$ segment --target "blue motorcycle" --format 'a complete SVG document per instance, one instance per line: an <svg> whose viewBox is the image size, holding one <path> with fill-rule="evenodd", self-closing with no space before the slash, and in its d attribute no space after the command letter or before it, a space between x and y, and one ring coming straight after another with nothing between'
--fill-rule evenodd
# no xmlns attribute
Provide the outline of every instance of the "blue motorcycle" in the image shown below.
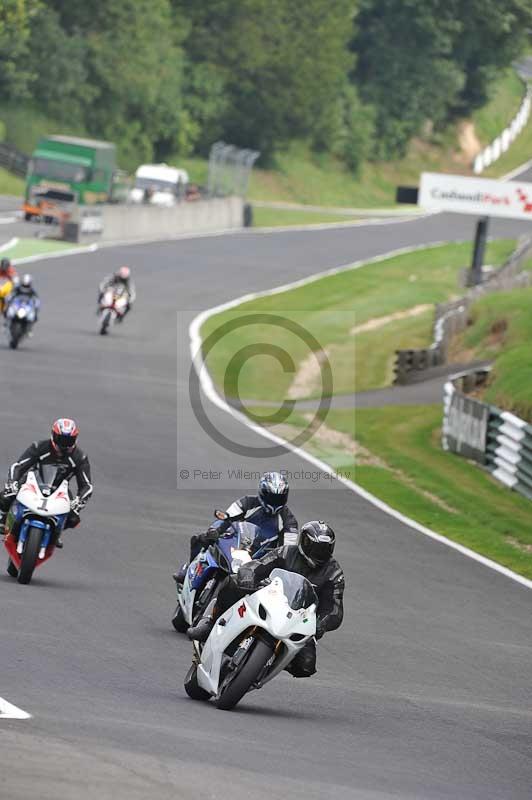
<svg viewBox="0 0 532 800"><path fill-rule="evenodd" d="M32 297L16 296L10 301L5 313L7 334L10 348L16 349L21 340L26 336L29 335L36 320L36 311L35 302Z"/></svg>
<svg viewBox="0 0 532 800"><path fill-rule="evenodd" d="M190 626L195 625L216 593L220 584L228 575L236 574L243 563L262 556L277 545L278 532L267 524L260 527L248 521L233 521L229 529L213 544L201 550L188 567L182 584L177 583L177 605L171 622L177 632L184 633Z"/></svg>

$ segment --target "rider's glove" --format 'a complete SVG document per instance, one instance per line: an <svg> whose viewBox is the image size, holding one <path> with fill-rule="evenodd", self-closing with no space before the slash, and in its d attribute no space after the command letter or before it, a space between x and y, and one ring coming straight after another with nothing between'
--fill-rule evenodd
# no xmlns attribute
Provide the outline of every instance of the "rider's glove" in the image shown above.
<svg viewBox="0 0 532 800"><path fill-rule="evenodd" d="M215 528L211 527L204 533L199 535L199 539L200 543L204 546L208 546L217 542L221 533Z"/></svg>
<svg viewBox="0 0 532 800"><path fill-rule="evenodd" d="M5 494L15 494L18 492L19 488L19 482L15 480L11 480L11 481L8 480L5 484Z"/></svg>
<svg viewBox="0 0 532 800"><path fill-rule="evenodd" d="M80 512L84 505L83 501L78 497L75 497L71 502L71 511L79 515Z"/></svg>

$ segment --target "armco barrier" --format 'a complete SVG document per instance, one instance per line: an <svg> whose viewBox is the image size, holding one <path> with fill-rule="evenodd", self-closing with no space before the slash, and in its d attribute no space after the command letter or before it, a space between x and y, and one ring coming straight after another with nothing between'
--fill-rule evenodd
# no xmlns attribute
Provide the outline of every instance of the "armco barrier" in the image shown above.
<svg viewBox="0 0 532 800"><path fill-rule="evenodd" d="M523 129L527 123L530 115L532 104L532 87L528 86L520 107L516 115L508 127L490 144L475 157L473 164L473 169L476 174L480 174L489 166L493 163L504 153L508 150L511 144Z"/></svg>
<svg viewBox="0 0 532 800"><path fill-rule="evenodd" d="M394 384L405 384L418 378L415 373L446 363L449 344L453 336L466 328L468 321L470 304L487 293L528 286L532 283L532 273L520 271L522 263L532 252L532 238L523 240L502 267L490 274L482 284L468 289L465 295L457 300L435 306L435 312L433 328L433 343L427 348L404 350L397 350L394 368Z"/></svg>
<svg viewBox="0 0 532 800"><path fill-rule="evenodd" d="M77 217L73 217L65 227L65 235L72 241L88 240L105 241L121 241L158 240L190 233L203 233L243 227L243 200L238 197L226 197L178 204L172 208L162 208L146 205L107 205L80 209Z"/></svg>
<svg viewBox="0 0 532 800"><path fill-rule="evenodd" d="M472 391L484 382L489 374L488 369L465 372L451 377L445 385L443 401L444 413L442 432L442 445L444 449L474 460L486 467L499 482L532 500L532 426L515 415L469 397L461 390Z"/></svg>

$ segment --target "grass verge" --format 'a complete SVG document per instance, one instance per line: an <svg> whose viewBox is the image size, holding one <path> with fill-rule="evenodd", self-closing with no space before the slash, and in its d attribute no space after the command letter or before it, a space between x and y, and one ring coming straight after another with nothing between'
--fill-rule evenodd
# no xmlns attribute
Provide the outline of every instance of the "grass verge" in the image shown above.
<svg viewBox="0 0 532 800"><path fill-rule="evenodd" d="M306 450L410 518L532 580L532 537L530 501L500 485L478 466L441 449L442 404L420 406L394 406L370 409L332 409L304 446ZM470 245L449 245L407 254L357 270L346 271L284 293L254 301L212 318L202 328L203 339L224 323L241 323L246 312L276 313L295 320L300 313L306 325L342 349L346 335L346 319L342 311L358 308L357 325L398 308L410 307L435 296L446 296L456 288L456 271ZM224 337L208 359L209 369L219 384L226 373L225 391L238 385L241 396L272 402L271 407L249 404L246 409L254 421L291 441L307 425L315 412L293 411L289 414L271 414L286 395L286 377L271 357L258 356L238 374L234 354L260 340L287 348L296 362L300 346L265 328L261 331L241 327ZM403 334L412 345L416 334L422 339L430 332L430 319L423 313L418 316L396 320L383 327L357 335L357 371L354 379L352 360L332 356L338 368L334 374L337 386L375 384L385 379L388 351L398 346ZM500 317L501 309L495 301L504 302L505 313L512 317L509 336L516 336L516 349L526 345L532 333L531 290L484 297L474 308L488 306L493 316L480 315L468 332L470 348L490 344L490 325ZM492 242L489 257L492 264L503 260L512 248L513 242ZM532 372L530 368L523 394L532 397ZM513 381L516 364L509 364L508 375Z"/></svg>
<svg viewBox="0 0 532 800"><path fill-rule="evenodd" d="M25 184L24 180L10 173L5 169L0 167L0 195L11 195L23 198L22 197L24 193Z"/></svg>
<svg viewBox="0 0 532 800"><path fill-rule="evenodd" d="M334 394L344 394L389 385L396 347L430 344L432 312L429 308L418 316L385 322L390 315L446 300L458 292L458 271L469 263L471 246L465 243L439 246L411 252L325 277L295 289L254 300L210 318L201 330L204 338L232 323L236 328L222 337L207 355L208 368L218 384L224 383L226 394L251 399L281 400L300 378L296 397L313 397L321 393L321 377L307 343L283 325L299 325L316 339L310 348L313 352L326 351L331 368ZM515 242L509 240L489 242L486 259L493 264L501 264L512 250ZM280 348L290 354L294 364L282 364L271 354L257 355L257 342L267 343L268 348ZM243 314L263 314L278 315L282 324L238 324ZM354 336L353 329L375 318L386 324ZM237 356L243 347L254 356L243 363Z"/></svg>
<svg viewBox="0 0 532 800"><path fill-rule="evenodd" d="M487 387L483 394L484 400L512 412L532 423L532 361L530 357L530 344L532 340L532 287L488 296L476 302L471 310L472 325L453 342L453 351L459 355L466 354L468 358L494 359L494 364Z"/></svg>
<svg viewBox="0 0 532 800"><path fill-rule="evenodd" d="M403 514L449 538L527 577L532 579L532 537L530 501L506 489L476 465L441 449L440 440L442 413L441 404L424 406L394 406L372 409L330 410L325 424L305 445L306 450L318 457ZM308 423L295 414L289 421L297 429ZM350 450L349 443L358 444Z"/></svg>
<svg viewBox="0 0 532 800"><path fill-rule="evenodd" d="M2 257L8 257L14 260L35 255L43 255L72 249L74 245L65 242L49 240L33 239L19 239L15 245L1 252Z"/></svg>

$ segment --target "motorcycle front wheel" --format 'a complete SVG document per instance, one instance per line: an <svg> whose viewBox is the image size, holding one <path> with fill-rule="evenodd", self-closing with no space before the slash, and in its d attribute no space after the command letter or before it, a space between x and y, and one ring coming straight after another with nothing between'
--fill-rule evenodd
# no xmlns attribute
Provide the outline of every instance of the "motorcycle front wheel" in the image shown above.
<svg viewBox="0 0 532 800"><path fill-rule="evenodd" d="M37 563L39 551L41 546L42 534L41 529L37 528L30 528L22 556L21 563L17 578L20 584L29 584L31 580Z"/></svg>
<svg viewBox="0 0 532 800"><path fill-rule="evenodd" d="M260 640L257 639L249 656L242 666L223 688L215 700L216 707L222 710L230 710L234 708L255 682L274 653L272 646Z"/></svg>
<svg viewBox="0 0 532 800"><path fill-rule="evenodd" d="M107 311L103 316L101 325L100 330L100 335L106 335L110 326L111 320L111 311Z"/></svg>
<svg viewBox="0 0 532 800"><path fill-rule="evenodd" d="M11 349L16 349L22 337L23 333L23 327L18 321L14 321L10 327L10 338L9 345Z"/></svg>

